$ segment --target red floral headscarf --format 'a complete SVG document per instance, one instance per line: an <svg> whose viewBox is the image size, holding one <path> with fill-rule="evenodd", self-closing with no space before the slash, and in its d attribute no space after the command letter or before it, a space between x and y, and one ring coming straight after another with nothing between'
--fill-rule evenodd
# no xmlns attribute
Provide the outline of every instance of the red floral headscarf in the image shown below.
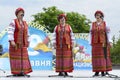
<svg viewBox="0 0 120 80"><path fill-rule="evenodd" d="M66 21L66 15L64 14L60 14L57 19L58 19L59 22L60 20L60 19L64 17Z"/></svg>
<svg viewBox="0 0 120 80"><path fill-rule="evenodd" d="M104 17L104 15L102 11L99 10L95 12L94 16L98 15L96 14L101 14L102 17Z"/></svg>
<svg viewBox="0 0 120 80"><path fill-rule="evenodd" d="M20 11L23 11L24 14L24 9L22 8L17 8L15 12L16 17Z"/></svg>

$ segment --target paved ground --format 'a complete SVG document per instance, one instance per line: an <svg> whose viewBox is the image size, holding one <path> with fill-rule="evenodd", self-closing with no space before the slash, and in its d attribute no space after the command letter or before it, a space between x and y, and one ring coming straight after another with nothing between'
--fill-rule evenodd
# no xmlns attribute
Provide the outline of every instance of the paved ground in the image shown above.
<svg viewBox="0 0 120 80"><path fill-rule="evenodd" d="M115 78L101 77L95 77L93 78L92 76L93 74L91 70L82 70L78 71L74 71L73 73L69 73L69 75L73 75L74 77L73 78L67 77L66 78L62 77L47 77L50 75L54 75L58 74L53 71L35 71L29 74L30 75L32 76L30 78L24 77L7 77L5 76L10 75L10 71L6 71L6 73L2 73L4 72L0 71L0 80L120 80L120 78ZM109 73L120 76L120 69L116 69L112 71Z"/></svg>

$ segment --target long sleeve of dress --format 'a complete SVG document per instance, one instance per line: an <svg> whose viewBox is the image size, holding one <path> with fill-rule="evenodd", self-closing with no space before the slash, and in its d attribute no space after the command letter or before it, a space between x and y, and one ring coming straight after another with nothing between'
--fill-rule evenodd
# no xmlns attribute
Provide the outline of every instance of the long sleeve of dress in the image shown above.
<svg viewBox="0 0 120 80"><path fill-rule="evenodd" d="M15 28L15 24L14 20L9 24L8 29L8 40L10 41L14 40L14 34Z"/></svg>
<svg viewBox="0 0 120 80"><path fill-rule="evenodd" d="M52 35L52 38L51 43L54 44L56 43L56 31L57 25L54 29L54 31Z"/></svg>
<svg viewBox="0 0 120 80"><path fill-rule="evenodd" d="M28 28L28 42L32 41L31 40L30 37L30 33Z"/></svg>
<svg viewBox="0 0 120 80"><path fill-rule="evenodd" d="M8 29L8 39L9 41L13 41L14 39L14 34L15 28L15 24L14 20L9 24ZM30 41L30 36L29 38L30 34L28 29L28 41Z"/></svg>
<svg viewBox="0 0 120 80"><path fill-rule="evenodd" d="M73 32L70 26L70 31L72 32L70 32L72 43L75 43L75 37Z"/></svg>
<svg viewBox="0 0 120 80"><path fill-rule="evenodd" d="M92 26L90 26L89 35L89 39L88 37L89 41L88 39L89 44L91 44L91 38L92 40L91 36L92 38L91 34L92 35L91 29L92 31Z"/></svg>
<svg viewBox="0 0 120 80"><path fill-rule="evenodd" d="M110 27L106 26L106 30L108 42L112 42L111 33L110 35L111 32Z"/></svg>

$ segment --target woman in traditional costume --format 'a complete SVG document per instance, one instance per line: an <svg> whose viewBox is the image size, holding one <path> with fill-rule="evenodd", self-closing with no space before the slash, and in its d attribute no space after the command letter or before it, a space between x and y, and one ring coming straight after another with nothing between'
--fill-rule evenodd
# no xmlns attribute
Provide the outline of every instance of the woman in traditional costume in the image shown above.
<svg viewBox="0 0 120 80"><path fill-rule="evenodd" d="M28 30L28 26L26 22L26 21L23 20L24 14L25 13L23 8L17 8L15 12L15 14L17 18L12 21L9 26L8 31L8 37L10 45L9 46L10 63L11 68L11 72L13 75L14 76L24 76L31 72L32 72L31 65L29 59L27 48L28 48L29 44L28 38L29 38Z"/></svg>
<svg viewBox="0 0 120 80"><path fill-rule="evenodd" d="M107 72L112 70L112 68L110 56L110 49L112 41L111 42L110 33L110 29L111 28L107 27L105 20L104 22L104 15L102 11L96 11L94 15L96 19L96 21L92 23L92 25L90 31L90 37L91 35L90 39L92 47L92 64L93 72L94 72L96 73L92 76L99 76L99 72L101 72L102 76L104 76L109 73Z"/></svg>
<svg viewBox="0 0 120 80"><path fill-rule="evenodd" d="M73 56L72 52L72 48L74 43L74 39L75 39L70 25L68 24L66 24L66 15L64 14L60 14L58 17L59 24L55 27L53 35L53 42L54 46L56 49L56 72L59 72L59 76L68 76L68 72L72 72L73 70L73 60L72 56L73 58L72 54Z"/></svg>

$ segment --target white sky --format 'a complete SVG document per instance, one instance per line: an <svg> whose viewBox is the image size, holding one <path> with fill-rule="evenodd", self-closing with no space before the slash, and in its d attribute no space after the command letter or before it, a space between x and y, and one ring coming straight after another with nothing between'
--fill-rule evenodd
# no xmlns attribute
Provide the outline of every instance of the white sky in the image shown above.
<svg viewBox="0 0 120 80"><path fill-rule="evenodd" d="M109 25L111 29L111 36L116 35L114 36L118 37L120 29L120 23L119 25L120 21L119 23L120 15L120 0L113 0L115 1L111 0L0 0L0 28L1 26L0 31L5 27L7 27L11 21L11 20L15 18L14 11L15 13L16 8L21 7L23 7L25 10L25 20L29 22L29 21L33 20L33 17L30 16L39 12L42 12L42 8L44 7L57 6L57 8L66 12L71 12L71 11L80 13L81 14L85 14L87 17L88 18L92 21L94 21L95 20L94 15L94 14L96 10L100 10L104 12L105 16L105 19L104 19L107 23L108 27Z"/></svg>

